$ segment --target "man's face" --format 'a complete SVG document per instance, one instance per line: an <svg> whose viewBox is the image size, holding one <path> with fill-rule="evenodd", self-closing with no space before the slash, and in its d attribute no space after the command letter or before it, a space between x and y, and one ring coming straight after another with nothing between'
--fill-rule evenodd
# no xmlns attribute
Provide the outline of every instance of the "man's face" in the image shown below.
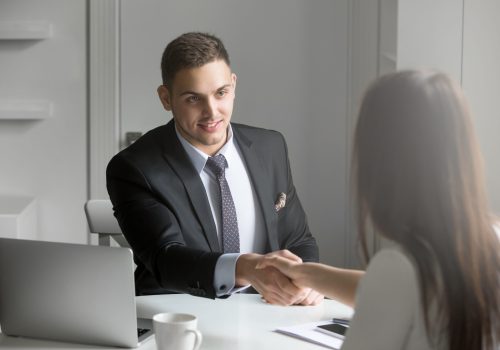
<svg viewBox="0 0 500 350"><path fill-rule="evenodd" d="M227 136L227 129L231 118L235 93L236 75L232 73L228 65L222 60L216 60L198 68L184 69L177 72L170 87L162 86L158 87L158 94L165 109L172 112L177 128L181 135L197 148L209 155L213 155L225 144Z"/></svg>

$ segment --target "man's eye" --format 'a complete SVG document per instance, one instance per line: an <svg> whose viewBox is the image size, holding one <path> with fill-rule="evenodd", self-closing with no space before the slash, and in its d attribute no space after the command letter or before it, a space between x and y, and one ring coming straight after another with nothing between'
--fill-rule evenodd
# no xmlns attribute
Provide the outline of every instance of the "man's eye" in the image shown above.
<svg viewBox="0 0 500 350"><path fill-rule="evenodd" d="M227 91L225 90L221 90L217 92L217 96L220 97L222 97L226 95L227 93Z"/></svg>
<svg viewBox="0 0 500 350"><path fill-rule="evenodd" d="M200 100L198 96L191 96L186 99L188 103L195 103L199 101Z"/></svg>

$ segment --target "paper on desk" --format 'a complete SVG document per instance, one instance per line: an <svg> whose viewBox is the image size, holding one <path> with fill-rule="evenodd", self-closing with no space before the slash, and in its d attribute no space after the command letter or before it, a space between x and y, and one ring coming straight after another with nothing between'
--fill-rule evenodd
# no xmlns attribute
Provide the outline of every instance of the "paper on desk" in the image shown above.
<svg viewBox="0 0 500 350"><path fill-rule="evenodd" d="M334 337L316 330L314 329L319 325L327 324L329 321L319 321L315 322L293 326L283 327L278 328L274 331L284 334L313 343L332 349L338 350L342 346L343 340Z"/></svg>

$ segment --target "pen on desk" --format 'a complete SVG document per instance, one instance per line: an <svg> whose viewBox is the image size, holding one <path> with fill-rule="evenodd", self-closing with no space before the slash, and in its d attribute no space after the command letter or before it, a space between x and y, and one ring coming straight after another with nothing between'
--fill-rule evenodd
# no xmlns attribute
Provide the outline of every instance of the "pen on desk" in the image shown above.
<svg viewBox="0 0 500 350"><path fill-rule="evenodd" d="M334 318L331 320L335 323L343 325L349 325L349 320L346 319Z"/></svg>

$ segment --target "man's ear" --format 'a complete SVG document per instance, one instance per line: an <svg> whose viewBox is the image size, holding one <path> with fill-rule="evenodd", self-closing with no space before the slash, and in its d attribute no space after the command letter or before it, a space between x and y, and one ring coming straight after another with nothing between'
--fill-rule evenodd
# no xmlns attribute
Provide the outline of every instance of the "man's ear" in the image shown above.
<svg viewBox="0 0 500 350"><path fill-rule="evenodd" d="M232 73L231 79L232 78L233 89L235 92L236 86L237 77L235 73Z"/></svg>
<svg viewBox="0 0 500 350"><path fill-rule="evenodd" d="M164 85L160 85L157 90L158 95L163 106L165 110L170 111L172 110L171 103L171 99L170 94L168 88Z"/></svg>

